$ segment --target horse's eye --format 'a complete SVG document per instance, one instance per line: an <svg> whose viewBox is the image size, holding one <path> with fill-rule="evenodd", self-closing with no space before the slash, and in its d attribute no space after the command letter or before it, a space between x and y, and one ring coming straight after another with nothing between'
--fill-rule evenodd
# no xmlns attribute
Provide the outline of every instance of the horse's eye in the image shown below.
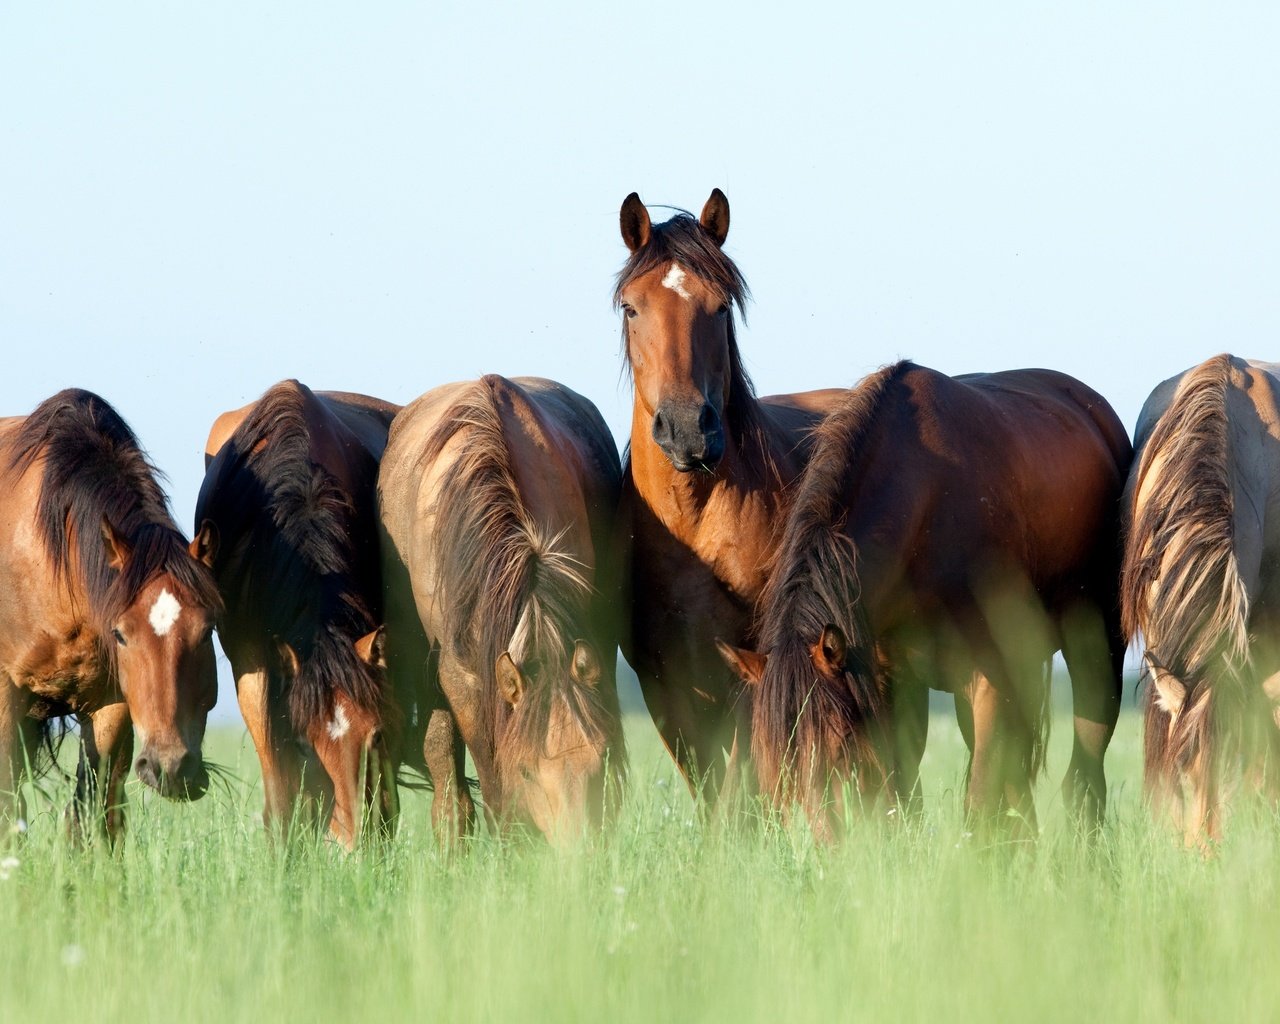
<svg viewBox="0 0 1280 1024"><path fill-rule="evenodd" d="M112 628L112 635L117 644L122 647L127 646L127 643L120 629L116 628Z"/></svg>
<svg viewBox="0 0 1280 1024"><path fill-rule="evenodd" d="M624 305L623 309L625 316L629 319L635 318L637 314L635 308L629 305Z"/></svg>
<svg viewBox="0 0 1280 1024"><path fill-rule="evenodd" d="M721 303L716 312L718 316L722 317L727 315L729 311L729 307L727 303Z"/></svg>

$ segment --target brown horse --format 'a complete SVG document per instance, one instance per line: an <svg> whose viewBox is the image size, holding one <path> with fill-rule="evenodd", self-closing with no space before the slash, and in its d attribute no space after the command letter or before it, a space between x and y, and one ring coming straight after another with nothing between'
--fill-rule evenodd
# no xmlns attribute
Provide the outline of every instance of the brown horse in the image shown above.
<svg viewBox="0 0 1280 1024"><path fill-rule="evenodd" d="M898 801L911 801L917 790L920 744L895 723L900 694L928 686L951 690L971 759L966 806L975 819L989 824L1001 810L1016 812L1024 835L1036 831L1031 785L1041 762L1048 708L1048 666L1054 650L1062 649L1073 683L1075 742L1063 794L1088 825L1100 821L1106 801L1103 757L1118 716L1124 646L1118 617L1119 499L1132 454L1126 433L1104 399L1071 377L1043 369L949 377L904 361L872 375L850 392L815 433L815 451L800 482L761 609L761 654L721 649L743 677L754 683L753 750L762 790L785 810L798 800L819 836L827 836L843 810L841 781L853 778L864 793L877 793L887 779Z"/></svg>
<svg viewBox="0 0 1280 1024"><path fill-rule="evenodd" d="M406 701L412 692L427 730L424 754L436 791L432 815L442 839L468 828L474 813L463 775L464 742L472 754L487 809L497 823L526 818L551 840L565 842L602 817L608 791L624 767L624 749L616 691L616 574L609 553L621 474L617 453L607 428L590 401L549 380L492 376L431 390L404 409L394 424L379 478L380 513L385 530L384 575L388 590L384 658L394 690Z"/></svg>
<svg viewBox="0 0 1280 1024"><path fill-rule="evenodd" d="M375 510L377 469L397 406L361 395L312 391L293 379L276 384L254 403L217 418L206 448L207 471L196 508L199 554L212 569L225 603L217 631L234 671L239 702L262 766L266 803L264 818L271 828L288 825L300 795L310 810L317 803L325 808L331 834L346 847L354 847L367 814L375 826L393 827L396 808L395 779L387 754L385 695L381 675L357 655L354 644L381 621L382 599Z"/></svg>
<svg viewBox="0 0 1280 1024"><path fill-rule="evenodd" d="M22 817L21 779L36 759L40 735L55 717L75 715L80 722L82 742L71 821L74 834L95 818L114 840L123 830L123 786L132 754L134 726L143 747L135 766L139 779L169 798L196 799L206 791L209 778L200 753L208 713L216 699L215 662L210 634L219 599L211 576L193 557L174 523L156 474L129 427L106 401L84 390L66 390L41 403L30 416L0 419L0 577L10 582L0 596L0 795L8 803L4 811Z"/></svg>
<svg viewBox="0 0 1280 1024"><path fill-rule="evenodd" d="M718 792L737 760L739 737L745 745L749 720L740 682L722 664L710 643L715 636L746 647L754 644L752 611L763 589L787 502L788 487L802 469L810 449L809 432L845 392L839 389L757 399L744 368L735 335L734 308L741 310L748 293L742 274L722 249L729 227L729 203L717 188L696 220L685 213L654 226L636 193L627 197L620 212L621 233L631 255L618 276L614 301L622 309L625 350L634 383L633 419L619 530L630 546L630 628L623 632L623 653L640 678L646 702L666 745L692 786L705 782L710 795Z"/></svg>
<svg viewBox="0 0 1280 1024"><path fill-rule="evenodd" d="M1280 463L1280 366L1219 355L1158 385L1143 407L1135 436L1139 454L1126 491L1126 537L1122 597L1125 632L1133 639L1141 631L1145 644L1145 774L1148 793L1157 809L1170 811L1181 822L1188 845L1220 838L1223 772L1240 759L1269 776L1253 779L1275 791L1280 694L1280 500L1276 485Z"/></svg>

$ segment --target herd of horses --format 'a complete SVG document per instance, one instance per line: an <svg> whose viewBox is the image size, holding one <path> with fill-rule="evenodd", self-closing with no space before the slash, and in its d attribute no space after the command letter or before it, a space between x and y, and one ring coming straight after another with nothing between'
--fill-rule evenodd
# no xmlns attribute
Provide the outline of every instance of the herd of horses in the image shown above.
<svg viewBox="0 0 1280 1024"><path fill-rule="evenodd" d="M216 691L214 629L233 670L239 704L262 767L267 825L284 830L301 814L351 848L366 830L392 831L405 768L431 780L435 832L447 844L476 826L464 756L470 752L486 817L494 827L528 825L559 843L606 822L625 785L626 756L615 677L618 649L636 672L656 728L694 792L727 807L749 789L785 819L798 814L825 840L870 808L917 808L931 688L954 693L957 720L971 755L964 805L974 825L1028 837L1036 831L1032 786L1043 764L1053 655L1060 650L1071 679L1075 736L1062 793L1081 829L1093 830L1106 812L1104 756L1119 718L1125 649L1143 638L1146 792L1195 845L1218 839L1226 794L1239 783L1280 794L1280 536L1280 369L1222 354L1156 387L1141 413L1134 446L1106 400L1076 379L1040 368L950 377L904 360L851 387L758 398L743 366L734 326L749 291L724 249L730 206L716 189L700 212L654 224L636 193L622 203L619 227L629 253L614 291L635 397L625 462L592 402L551 380L492 376L436 388L406 406L286 381L213 423L190 544L181 534L137 437L101 397L68 389L0 427L0 815L23 817L22 784L50 758L57 722L76 718L81 745L69 828L120 835L128 770L165 796L193 800L210 785L200 747Z"/></svg>

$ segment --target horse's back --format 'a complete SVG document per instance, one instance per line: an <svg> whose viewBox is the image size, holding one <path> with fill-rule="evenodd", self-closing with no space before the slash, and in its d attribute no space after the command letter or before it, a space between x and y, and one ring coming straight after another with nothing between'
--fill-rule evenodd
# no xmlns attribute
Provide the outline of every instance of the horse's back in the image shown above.
<svg viewBox="0 0 1280 1024"><path fill-rule="evenodd" d="M829 474L852 460L857 468L844 501L867 534L905 539L914 575L967 589L978 575L1004 565L1024 575L1051 605L1083 584L1095 586L1118 569L1118 503L1128 467L1129 445L1123 427L1103 399L1074 378L1052 371L1029 369L951 377L934 370L909 364L894 373L869 421L864 446L841 463L822 456Z"/></svg>
<svg viewBox="0 0 1280 1024"><path fill-rule="evenodd" d="M401 406L373 397L356 393L324 391L315 393L316 397L375 458L381 458L386 446L391 425Z"/></svg>

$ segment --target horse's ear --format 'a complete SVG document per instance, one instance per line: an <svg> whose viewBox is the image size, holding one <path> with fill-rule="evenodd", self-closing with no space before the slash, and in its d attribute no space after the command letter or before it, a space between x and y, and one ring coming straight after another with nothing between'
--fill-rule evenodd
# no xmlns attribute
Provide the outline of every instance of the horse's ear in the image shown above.
<svg viewBox="0 0 1280 1024"><path fill-rule="evenodd" d="M767 655L754 651L733 647L716 637L715 641L718 652L727 665L741 681L750 686L756 686L762 679L767 661Z"/></svg>
<svg viewBox="0 0 1280 1024"><path fill-rule="evenodd" d="M620 213L620 226L622 237L630 252L634 253L643 248L649 241L651 230L651 222L647 210L636 192L632 192L623 202Z"/></svg>
<svg viewBox="0 0 1280 1024"><path fill-rule="evenodd" d="M600 683L603 673L600 661L593 647L587 641L576 639L571 671L573 678L581 685L594 688Z"/></svg>
<svg viewBox="0 0 1280 1024"><path fill-rule="evenodd" d="M722 246L726 240L729 228L730 216L728 200L720 189L714 188L700 215L700 224L712 237L718 246Z"/></svg>
<svg viewBox="0 0 1280 1024"><path fill-rule="evenodd" d="M1155 699L1158 707L1172 717L1176 717L1182 710L1186 697L1186 686L1168 671L1148 660L1151 674L1156 693Z"/></svg>
<svg viewBox="0 0 1280 1024"><path fill-rule="evenodd" d="M366 664L376 668L386 668L385 645L385 625L379 625L376 629L357 640L354 645L358 657Z"/></svg>
<svg viewBox="0 0 1280 1024"><path fill-rule="evenodd" d="M845 670L848 651L847 639L841 629L832 623L824 627L819 643L814 647L814 655L820 669L827 675L838 675Z"/></svg>
<svg viewBox="0 0 1280 1024"><path fill-rule="evenodd" d="M300 669L300 661L296 651L288 642L276 637L275 642L281 667L285 675L292 679L296 679Z"/></svg>
<svg viewBox="0 0 1280 1024"><path fill-rule="evenodd" d="M497 660L495 668L496 679L503 698L513 707L520 699L525 687L525 680L519 668L508 653L504 652Z"/></svg>
<svg viewBox="0 0 1280 1024"><path fill-rule="evenodd" d="M110 568L118 572L122 569L132 550L125 540L119 535L106 517L104 517L101 526L101 532L107 556L107 561Z"/></svg>
<svg viewBox="0 0 1280 1024"><path fill-rule="evenodd" d="M211 568L216 558L219 544L219 535L217 527L212 520L204 519L201 524L198 533L189 546L189 552L193 558Z"/></svg>

